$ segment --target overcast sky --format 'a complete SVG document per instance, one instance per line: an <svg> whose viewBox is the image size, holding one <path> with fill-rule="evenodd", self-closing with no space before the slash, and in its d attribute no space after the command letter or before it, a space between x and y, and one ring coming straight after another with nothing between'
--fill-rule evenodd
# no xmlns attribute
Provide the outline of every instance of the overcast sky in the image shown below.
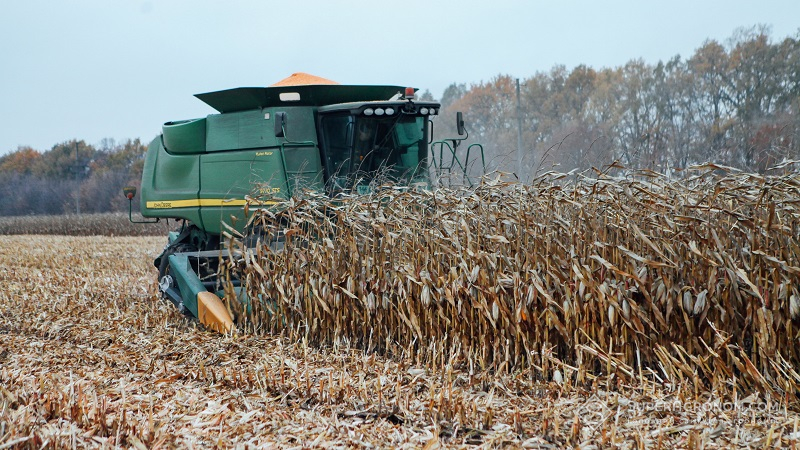
<svg viewBox="0 0 800 450"><path fill-rule="evenodd" d="M140 138L147 142L157 135L163 122L204 116L215 111L192 96L199 93L243 86L267 86L295 72L306 72L347 84L393 84L428 89L437 99L451 82L470 84L486 81L501 73L523 79L562 64L570 69L581 63L595 68L619 66L637 57L651 64L678 54L688 58L706 39L727 40L736 28L765 24L771 26L773 42L800 32L800 0L680 0L662 1L624 0L476 1L282 0L241 1L203 0L0 0L0 155L26 144L44 152L58 143L77 138L96 145L105 137L116 139Z"/></svg>

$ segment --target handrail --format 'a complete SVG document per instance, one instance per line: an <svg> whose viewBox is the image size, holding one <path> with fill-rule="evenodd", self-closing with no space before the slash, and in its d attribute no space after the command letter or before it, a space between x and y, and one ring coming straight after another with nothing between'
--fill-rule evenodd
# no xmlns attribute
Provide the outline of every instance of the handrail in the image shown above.
<svg viewBox="0 0 800 450"><path fill-rule="evenodd" d="M468 146L464 163L461 162L456 153L458 146L456 143L462 141L457 139L448 139L431 143L433 158L433 164L436 171L437 177L441 177L446 169L449 176L451 175L453 167L457 165L462 174L462 182L465 181L471 186L473 186L473 182L471 178L468 174L468 170L471 152L473 147L477 147L480 152L482 168L484 175L486 170L484 149L482 145L478 143L474 143ZM445 152L444 151L445 145L452 156L449 166L445 166L444 159ZM436 152L437 144L439 151L439 161L438 166L436 160ZM453 147L449 144L453 141Z"/></svg>
<svg viewBox="0 0 800 450"><path fill-rule="evenodd" d="M454 164L458 164L462 171L466 170L464 166L461 163L456 154L455 148L451 146L447 140L440 141L432 142L433 152L435 156L435 148L437 144L439 145L440 155L440 165L443 170L445 168L443 163L444 161L444 147L446 146L452 155L453 159L447 169L451 170Z"/></svg>
<svg viewBox="0 0 800 450"><path fill-rule="evenodd" d="M480 149L480 153L482 166L482 172L485 176L486 170L485 158L483 146L479 143L474 143L469 145L467 149L465 161L465 164L468 168L470 157L470 152L473 147L477 147ZM472 182L469 179L468 175L466 175L466 169L465 171L465 175L470 183L470 186L472 186Z"/></svg>

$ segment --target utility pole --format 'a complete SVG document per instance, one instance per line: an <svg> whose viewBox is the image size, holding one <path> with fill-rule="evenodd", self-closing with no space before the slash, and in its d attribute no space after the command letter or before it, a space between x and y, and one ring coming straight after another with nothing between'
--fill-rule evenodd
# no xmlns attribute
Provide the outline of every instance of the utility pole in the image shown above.
<svg viewBox="0 0 800 450"><path fill-rule="evenodd" d="M522 124L521 111L520 88L520 83L518 77L516 80L517 112L517 123L518 127L517 146L517 175L521 183L522 181Z"/></svg>
<svg viewBox="0 0 800 450"><path fill-rule="evenodd" d="M81 173L80 168L80 163L78 151L78 143L76 139L75 144L75 153L76 157L75 164L75 169L77 189L76 206L76 214L80 216L81 189L80 177Z"/></svg>

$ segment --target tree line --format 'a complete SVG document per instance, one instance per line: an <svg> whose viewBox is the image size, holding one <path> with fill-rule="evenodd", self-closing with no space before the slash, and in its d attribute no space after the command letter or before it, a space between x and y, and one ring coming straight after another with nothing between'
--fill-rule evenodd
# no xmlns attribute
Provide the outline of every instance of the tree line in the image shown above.
<svg viewBox="0 0 800 450"><path fill-rule="evenodd" d="M41 152L29 147L20 147L16 151L0 157L0 215L7 216L25 215L114 212L127 210L129 204L122 194L122 188L127 185L140 186L146 146L138 139L117 143L112 139L105 139L96 147L81 140L73 140L58 144L48 151ZM138 209L138 202L134 202L134 208Z"/></svg>
<svg viewBox="0 0 800 450"><path fill-rule="evenodd" d="M620 67L596 69L581 65L569 71L562 65L519 81L519 101L516 90L516 80L508 75L499 75L489 81L473 85L451 84L442 96L442 128L454 134L452 119L456 111L464 112L471 141L483 143L487 150L487 168L517 173L518 137L521 131L522 180L530 180L538 171L551 170L555 165L559 171L597 167L617 161L626 166L674 174L692 164L711 162L760 173L781 164L785 167L800 157L800 34L773 43L768 28L762 26L737 30L725 43L707 40L687 60L678 56L650 65L637 58Z"/></svg>

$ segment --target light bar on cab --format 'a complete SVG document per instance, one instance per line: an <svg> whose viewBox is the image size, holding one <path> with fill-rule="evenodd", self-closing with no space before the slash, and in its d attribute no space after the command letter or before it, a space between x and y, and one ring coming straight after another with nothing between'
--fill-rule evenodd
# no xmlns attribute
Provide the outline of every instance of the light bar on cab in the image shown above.
<svg viewBox="0 0 800 450"><path fill-rule="evenodd" d="M434 107L430 106L416 105L410 101L409 103L400 107L401 105L373 105L362 110L361 113L365 116L393 116L398 112L398 108L407 114L417 114L425 116L430 115L438 115L438 110Z"/></svg>

